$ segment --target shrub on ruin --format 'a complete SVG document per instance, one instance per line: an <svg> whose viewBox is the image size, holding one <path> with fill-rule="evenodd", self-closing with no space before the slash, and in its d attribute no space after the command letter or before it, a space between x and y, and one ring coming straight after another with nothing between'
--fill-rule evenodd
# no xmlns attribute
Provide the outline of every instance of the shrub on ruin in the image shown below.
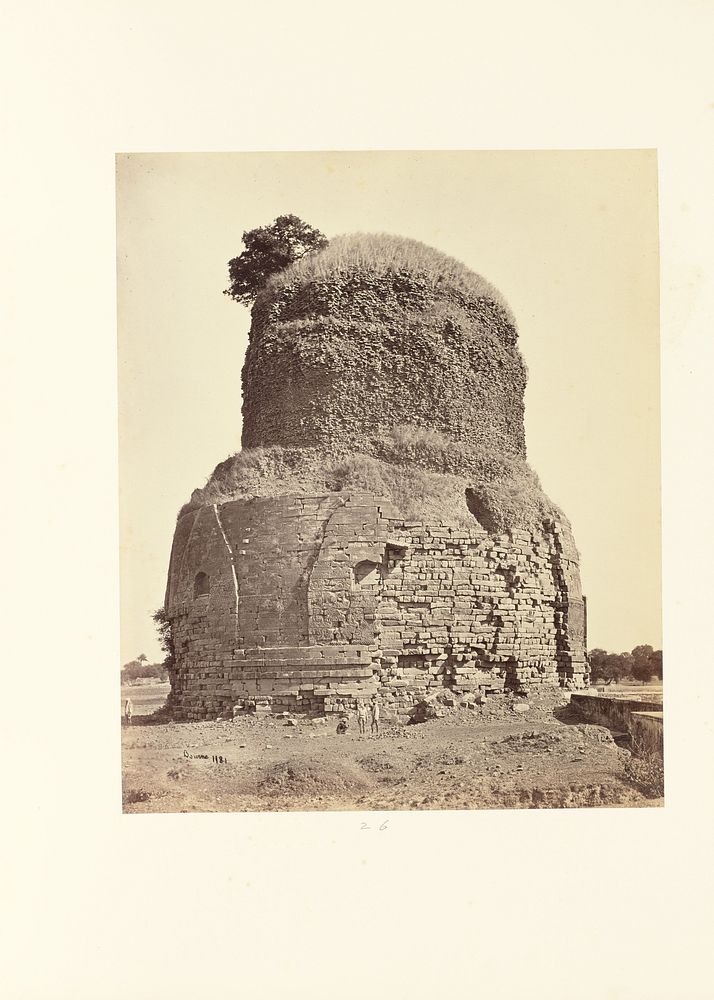
<svg viewBox="0 0 714 1000"><path fill-rule="evenodd" d="M639 757L634 755L626 762L624 770L626 777L636 785L647 798L660 798L664 796L664 765L662 759L655 755Z"/></svg>
<svg viewBox="0 0 714 1000"><path fill-rule="evenodd" d="M170 674L174 666L175 656L171 622L164 606L156 610L152 616L153 620L156 624L159 635L160 644L165 656L162 666L163 670L166 675Z"/></svg>

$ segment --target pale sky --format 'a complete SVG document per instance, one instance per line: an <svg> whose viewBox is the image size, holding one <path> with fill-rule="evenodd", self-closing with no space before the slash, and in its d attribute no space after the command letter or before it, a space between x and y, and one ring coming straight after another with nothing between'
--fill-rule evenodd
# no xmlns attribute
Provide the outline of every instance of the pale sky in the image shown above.
<svg viewBox="0 0 714 1000"><path fill-rule="evenodd" d="M581 555L582 587L588 598L589 644L620 652L642 642L661 647L657 166L653 150L620 151L407 153L129 154L118 156L119 421L122 561L121 662L144 652L151 660L162 658L150 613L162 604L176 513L195 487L202 485L217 463L240 448L240 377L250 320L249 311L221 294L227 283L227 260L241 252L243 231L272 222L279 214L294 213L330 236L359 231L387 232L418 239L464 262L499 288L513 309L529 374L525 417L528 458L550 496L569 516Z"/></svg>

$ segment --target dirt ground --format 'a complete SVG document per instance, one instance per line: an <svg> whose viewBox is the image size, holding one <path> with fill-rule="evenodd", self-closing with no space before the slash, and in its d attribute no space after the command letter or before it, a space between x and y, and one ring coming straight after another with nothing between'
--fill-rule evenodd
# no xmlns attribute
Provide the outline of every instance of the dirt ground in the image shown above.
<svg viewBox="0 0 714 1000"><path fill-rule="evenodd" d="M124 812L192 812L446 809L652 806L663 804L632 777L631 754L616 744L609 729L577 722L568 708L557 701L531 702L527 710L517 714L511 705L498 703L473 711L462 709L421 724L406 726L382 725L379 735L359 736L354 719L345 735L336 734L336 720L310 720L303 717L240 717L232 722L156 723L149 714L163 702L168 686L158 684L153 689L129 688L135 713L131 726L122 725Z"/></svg>

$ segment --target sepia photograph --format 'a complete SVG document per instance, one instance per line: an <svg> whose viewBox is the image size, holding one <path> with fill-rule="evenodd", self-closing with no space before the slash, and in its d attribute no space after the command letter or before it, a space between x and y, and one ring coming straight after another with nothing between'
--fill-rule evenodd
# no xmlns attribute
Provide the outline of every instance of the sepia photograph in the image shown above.
<svg viewBox="0 0 714 1000"><path fill-rule="evenodd" d="M3 26L3 222L4 526L3 823L2 994L12 1000L303 1000L473 1000L712 1000L712 741L707 629L712 603L714 479L710 464L714 372L712 5L700 1L527 4L296 3L40 2L10 5Z"/></svg>
<svg viewBox="0 0 714 1000"><path fill-rule="evenodd" d="M655 150L124 154L116 156L121 574L121 718L123 810L133 813L518 809L658 806L664 804L660 539L658 211Z"/></svg>

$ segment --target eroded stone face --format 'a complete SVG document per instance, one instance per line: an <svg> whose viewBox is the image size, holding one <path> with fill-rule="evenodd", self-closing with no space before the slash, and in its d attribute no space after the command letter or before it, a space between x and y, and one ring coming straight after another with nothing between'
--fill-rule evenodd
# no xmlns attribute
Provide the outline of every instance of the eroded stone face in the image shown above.
<svg viewBox="0 0 714 1000"><path fill-rule="evenodd" d="M275 707L329 712L378 691L387 712L403 718L414 703L438 690L480 694L540 685L581 684L584 670L582 600L572 539L556 525L541 533L515 531L504 535L403 521L388 501L366 494L335 494L327 496L260 499L204 507L183 517L177 527L167 589L167 608L172 623L176 656L171 703L175 711L192 719L229 711L243 699L268 698Z"/></svg>
<svg viewBox="0 0 714 1000"><path fill-rule="evenodd" d="M420 286L415 277L410 284L404 276L362 274L285 287L256 304L243 377L243 447L282 445L372 451L374 443L400 425L411 425L437 431L452 440L500 454L525 455L523 419L526 372L516 341L516 331L500 305L483 298L462 301Z"/></svg>

